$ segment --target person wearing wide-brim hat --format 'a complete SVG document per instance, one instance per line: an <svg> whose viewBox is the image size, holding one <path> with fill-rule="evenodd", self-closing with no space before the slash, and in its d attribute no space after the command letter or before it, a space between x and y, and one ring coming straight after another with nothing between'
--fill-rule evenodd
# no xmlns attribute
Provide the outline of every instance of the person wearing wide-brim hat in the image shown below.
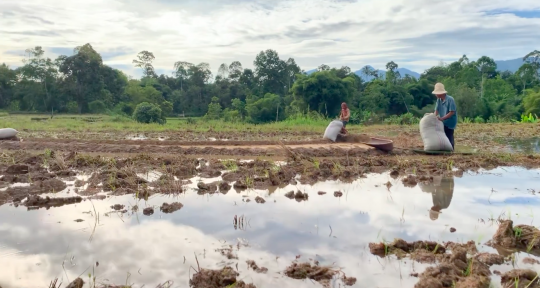
<svg viewBox="0 0 540 288"><path fill-rule="evenodd" d="M454 98L449 95L447 95L447 91L442 83L436 83L434 89L433 94L436 95L437 99L435 110L435 114L439 120L443 122L444 126L444 131L452 146L455 150L454 135L454 131L456 128L458 120L457 115L457 110Z"/></svg>

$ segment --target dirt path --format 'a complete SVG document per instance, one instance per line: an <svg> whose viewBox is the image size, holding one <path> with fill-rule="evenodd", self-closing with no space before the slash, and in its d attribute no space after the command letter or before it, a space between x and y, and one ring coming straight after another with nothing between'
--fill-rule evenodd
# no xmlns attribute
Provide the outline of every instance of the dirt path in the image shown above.
<svg viewBox="0 0 540 288"><path fill-rule="evenodd" d="M259 156L272 156L285 154L286 152L278 141L212 141L198 142L176 141L134 140L122 140L118 141L104 140L54 139L25 139L21 142L13 141L4 141L0 142L0 149L13 150L23 150L38 151L48 149L58 151L78 152L121 153L160 153L194 155L235 155L244 156L248 155ZM328 156L355 153L364 153L375 150L371 147L360 143L334 143L321 139L323 140L305 141L295 141L283 142L289 149L313 156Z"/></svg>

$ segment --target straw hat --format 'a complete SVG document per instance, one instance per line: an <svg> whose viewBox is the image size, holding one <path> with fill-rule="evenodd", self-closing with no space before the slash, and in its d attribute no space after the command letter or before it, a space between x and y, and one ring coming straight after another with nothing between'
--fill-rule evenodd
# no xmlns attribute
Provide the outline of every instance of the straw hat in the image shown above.
<svg viewBox="0 0 540 288"><path fill-rule="evenodd" d="M441 83L436 83L434 89L434 91L432 93L436 95L446 94L448 92L445 89L444 85Z"/></svg>

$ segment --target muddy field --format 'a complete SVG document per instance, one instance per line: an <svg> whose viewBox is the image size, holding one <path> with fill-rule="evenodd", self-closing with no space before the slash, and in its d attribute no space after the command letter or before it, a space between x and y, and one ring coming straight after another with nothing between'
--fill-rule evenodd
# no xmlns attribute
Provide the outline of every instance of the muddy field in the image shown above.
<svg viewBox="0 0 540 288"><path fill-rule="evenodd" d="M494 140L480 142L463 132L461 142L478 151L471 155L430 156L414 153L412 149L421 147L420 137L414 130L384 135L395 142L396 150L387 153L362 144L359 138L338 143L330 143L307 132L293 133L281 140L264 133L252 141L240 141L235 134L222 135L211 132L189 139L162 134L143 135L139 139L124 134L112 139L23 134L18 141L0 141L0 256L0 266L8 269L0 273L0 287L196 287L460 287L540 287L535 270L540 264L537 252L540 239L533 208L538 204L540 156Z"/></svg>

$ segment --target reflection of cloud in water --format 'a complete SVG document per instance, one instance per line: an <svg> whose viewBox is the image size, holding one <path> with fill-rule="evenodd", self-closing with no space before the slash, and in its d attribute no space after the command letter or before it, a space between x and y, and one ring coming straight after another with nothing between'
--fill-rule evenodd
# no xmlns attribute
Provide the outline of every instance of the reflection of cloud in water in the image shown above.
<svg viewBox="0 0 540 288"><path fill-rule="evenodd" d="M537 183L537 171L518 170L520 178L514 174L469 176L455 179L452 200L436 222L429 219L429 210L433 203L432 197L421 190L437 191L444 186L405 188L399 180L395 180L386 175L372 175L349 184L337 182L320 183L313 186L301 185L279 188L272 194L262 190L200 196L192 191L178 197L153 197L147 205L159 206L164 202L182 202L185 206L174 214L162 214L156 207L156 213L150 217L111 214L108 218L104 215L112 204L136 204L131 195L93 202L101 217L92 242L88 241L94 226L94 216L82 212L94 210L90 202L50 209L26 212L24 207L16 208L4 205L0 209L0 266L7 268L0 271L0 286L5 287L40 287L55 277L63 277L62 262L67 255L66 267L70 280L83 272L97 260L100 264L96 273L100 280L108 279L117 283L125 283L127 273L131 273L130 282L148 286L174 279L176 287L187 286L190 265L196 267L193 252L197 253L201 267L216 268L227 259L214 251L225 241L235 245L238 238L246 238L251 247L239 250L241 278L260 287L316 287L309 281L294 281L275 273L283 270L300 253L301 259L316 258L323 264L336 263L347 275L359 278L357 287L410 287L418 279L406 277L400 281L400 272L406 276L412 265L410 261L403 262L380 260L369 254L368 243L396 238L449 241L475 240L486 242L497 228L477 221L506 210L530 209L524 203L510 200L514 197L527 197L526 189ZM266 276L246 271L245 261L249 258L271 270ZM297 189L308 192L310 200L301 202L285 198L284 193ZM249 223L244 231L234 229L232 223L234 215L245 215ZM253 199L259 194L268 201L264 204L242 202L243 194ZM507 201L504 207L478 201L490 197L491 201ZM531 224L531 218L521 214L520 223ZM457 228L457 233L449 234L447 224ZM333 197L333 191L341 191L345 194L340 198ZM388 181L393 184L389 192L383 184ZM497 193L491 193L491 186L499 187ZM318 190L328 192L323 196L317 195ZM140 212L145 206L144 202L139 202ZM417 271L422 272L421 265L415 264ZM86 221L80 223L72 221L80 218ZM75 266L71 268L71 255Z"/></svg>

